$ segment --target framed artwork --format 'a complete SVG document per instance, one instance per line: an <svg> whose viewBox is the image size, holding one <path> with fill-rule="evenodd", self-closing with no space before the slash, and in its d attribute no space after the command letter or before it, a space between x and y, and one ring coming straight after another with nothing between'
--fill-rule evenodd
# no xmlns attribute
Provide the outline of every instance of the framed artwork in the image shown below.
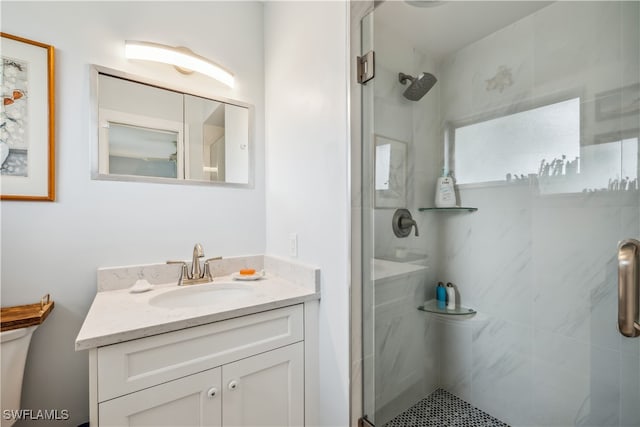
<svg viewBox="0 0 640 427"><path fill-rule="evenodd" d="M0 115L0 199L5 200L55 201L54 83L54 47L49 45L0 32L2 62L1 77L3 105Z"/></svg>
<svg viewBox="0 0 640 427"><path fill-rule="evenodd" d="M375 171L374 175L375 197L375 208L401 208L406 207L407 152L407 143L376 135L375 138Z"/></svg>

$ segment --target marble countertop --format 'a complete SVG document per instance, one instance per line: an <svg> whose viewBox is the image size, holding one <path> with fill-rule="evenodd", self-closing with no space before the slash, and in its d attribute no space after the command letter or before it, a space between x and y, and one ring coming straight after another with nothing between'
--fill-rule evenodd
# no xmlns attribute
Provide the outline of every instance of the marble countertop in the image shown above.
<svg viewBox="0 0 640 427"><path fill-rule="evenodd" d="M255 281L233 282L231 276L215 277L213 284L193 285L178 287L175 283L155 285L151 291L135 294L126 289L98 292L91 306L75 342L76 351L89 349L158 334L214 322L313 300L320 299L319 289L302 285L268 273L264 278ZM151 299L168 292L175 291L183 292L206 291L205 287L214 287L218 284L232 286L231 283L241 284L255 289L240 296L228 297L222 293L215 299L215 292L205 296L212 299L211 303L193 307L165 308L150 303Z"/></svg>

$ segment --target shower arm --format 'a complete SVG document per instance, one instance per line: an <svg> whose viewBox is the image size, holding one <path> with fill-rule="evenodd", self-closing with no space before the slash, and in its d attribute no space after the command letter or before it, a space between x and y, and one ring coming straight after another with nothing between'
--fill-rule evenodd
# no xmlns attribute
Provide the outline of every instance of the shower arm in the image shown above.
<svg viewBox="0 0 640 427"><path fill-rule="evenodd" d="M412 82L416 79L410 75L405 74L401 72L400 72L398 76L398 79L401 84L405 85L408 79L411 83Z"/></svg>

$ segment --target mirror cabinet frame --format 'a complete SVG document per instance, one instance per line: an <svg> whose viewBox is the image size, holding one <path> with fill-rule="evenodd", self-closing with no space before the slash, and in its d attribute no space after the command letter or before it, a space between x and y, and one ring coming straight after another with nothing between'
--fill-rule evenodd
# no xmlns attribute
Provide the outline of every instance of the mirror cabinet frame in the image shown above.
<svg viewBox="0 0 640 427"><path fill-rule="evenodd" d="M184 90L177 86L98 65L92 64L89 66L90 80L90 109L91 179L96 180L142 182L187 185L219 186L237 188L254 188L255 184L255 107L251 104L223 97L213 97ZM109 174L100 172L100 156L108 155L108 153L101 153L100 140L101 129L99 119L99 75L117 78L177 93L183 95L188 95L226 104L246 108L248 112L248 139L247 143L248 157L248 183L233 183L221 181L194 180L183 178L172 178L134 175ZM185 158L184 153L177 158ZM184 125L184 112L183 114L183 127Z"/></svg>

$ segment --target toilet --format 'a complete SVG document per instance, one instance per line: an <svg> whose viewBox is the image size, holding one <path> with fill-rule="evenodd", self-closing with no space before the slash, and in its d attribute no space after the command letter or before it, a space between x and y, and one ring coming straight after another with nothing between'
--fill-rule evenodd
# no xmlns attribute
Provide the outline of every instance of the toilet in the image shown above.
<svg viewBox="0 0 640 427"><path fill-rule="evenodd" d="M15 419L5 419L5 410L16 410L21 408L20 404L23 378L25 364L29 347L33 333L38 326L37 325L0 332L0 345L1 383L1 407L3 411L1 418L1 427L10 427L15 423Z"/></svg>

